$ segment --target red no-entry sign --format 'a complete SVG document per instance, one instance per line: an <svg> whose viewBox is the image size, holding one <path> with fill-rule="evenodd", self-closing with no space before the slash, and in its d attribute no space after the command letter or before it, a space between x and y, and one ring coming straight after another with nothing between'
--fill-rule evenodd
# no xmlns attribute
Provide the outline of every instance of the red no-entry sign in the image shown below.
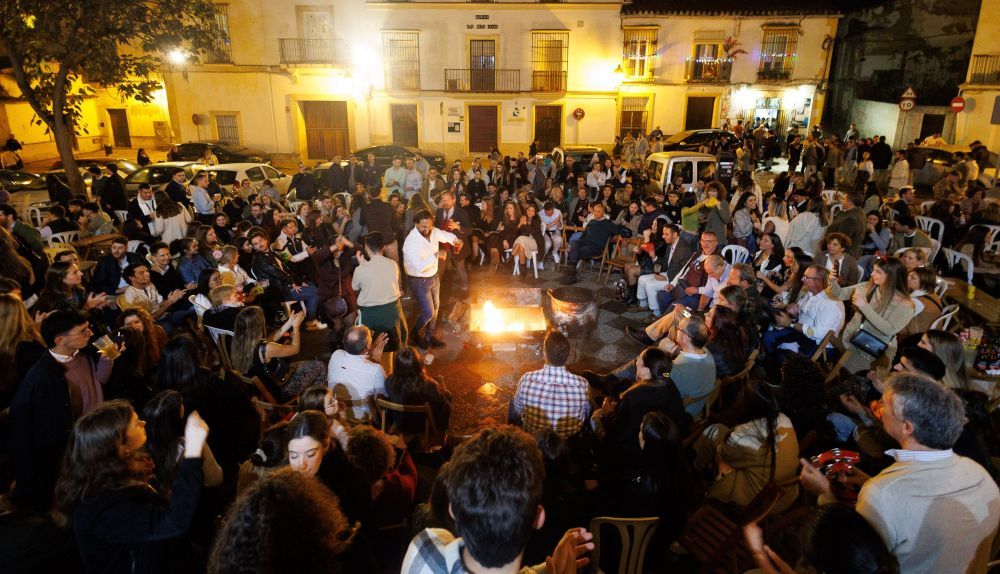
<svg viewBox="0 0 1000 574"><path fill-rule="evenodd" d="M962 112L965 108L966 104L965 99L959 96L952 99L950 103L950 107L953 112L957 113Z"/></svg>

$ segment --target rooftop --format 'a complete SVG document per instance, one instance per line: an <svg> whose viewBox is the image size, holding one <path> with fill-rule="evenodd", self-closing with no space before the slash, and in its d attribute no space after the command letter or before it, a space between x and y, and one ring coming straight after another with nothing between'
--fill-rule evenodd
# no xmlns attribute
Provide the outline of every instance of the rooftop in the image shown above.
<svg viewBox="0 0 1000 574"><path fill-rule="evenodd" d="M770 0L766 2L749 3L742 0L633 0L632 2L623 4L622 15L673 15L696 16L732 15L755 16L764 16L841 14L843 10L832 0L812 0L805 2L798 0Z"/></svg>

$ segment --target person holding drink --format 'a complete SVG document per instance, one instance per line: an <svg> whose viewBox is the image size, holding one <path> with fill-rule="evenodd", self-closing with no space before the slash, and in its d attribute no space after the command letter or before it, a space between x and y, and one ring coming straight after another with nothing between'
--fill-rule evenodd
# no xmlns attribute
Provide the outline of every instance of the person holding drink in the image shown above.
<svg viewBox="0 0 1000 574"><path fill-rule="evenodd" d="M456 234L434 227L434 215L427 211L421 211L414 216L415 225L404 241L403 248L403 262L409 286L421 309L421 314L410 340L412 344L424 349L429 347L438 348L445 346L444 342L434 336L436 323L440 306L440 288L439 257L441 243L451 244L456 252L460 252L463 246L462 240Z"/></svg>

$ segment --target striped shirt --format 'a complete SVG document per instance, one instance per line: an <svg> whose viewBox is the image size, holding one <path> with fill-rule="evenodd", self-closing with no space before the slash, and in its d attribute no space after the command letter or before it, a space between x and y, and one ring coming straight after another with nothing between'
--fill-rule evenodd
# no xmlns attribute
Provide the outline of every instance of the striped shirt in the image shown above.
<svg viewBox="0 0 1000 574"><path fill-rule="evenodd" d="M529 432L544 429L554 429L556 433L565 438L577 433L590 415L589 386L585 379L571 373L563 366L546 365L541 369L526 373L521 377L513 401L514 412L521 416L523 428Z"/></svg>

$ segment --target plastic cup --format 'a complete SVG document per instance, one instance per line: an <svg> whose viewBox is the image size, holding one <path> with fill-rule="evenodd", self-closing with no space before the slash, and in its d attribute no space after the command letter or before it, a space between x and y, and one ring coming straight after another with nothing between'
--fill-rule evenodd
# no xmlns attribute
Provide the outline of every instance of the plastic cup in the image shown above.
<svg viewBox="0 0 1000 574"><path fill-rule="evenodd" d="M107 358L113 360L117 359L120 355L118 347L112 339L107 335L106 335L94 341L93 344L98 351Z"/></svg>

